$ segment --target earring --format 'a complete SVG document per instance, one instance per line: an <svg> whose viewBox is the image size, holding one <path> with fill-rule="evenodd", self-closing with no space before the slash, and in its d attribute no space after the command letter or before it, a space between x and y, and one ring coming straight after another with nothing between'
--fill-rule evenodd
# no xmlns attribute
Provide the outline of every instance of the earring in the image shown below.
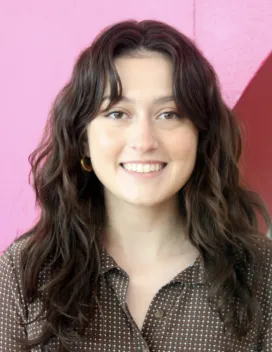
<svg viewBox="0 0 272 352"><path fill-rule="evenodd" d="M84 170L88 172L91 172L93 169L91 163L90 158L88 158L89 160L87 166L86 163L86 159L88 159L84 156L83 156L80 162L81 162L81 165Z"/></svg>

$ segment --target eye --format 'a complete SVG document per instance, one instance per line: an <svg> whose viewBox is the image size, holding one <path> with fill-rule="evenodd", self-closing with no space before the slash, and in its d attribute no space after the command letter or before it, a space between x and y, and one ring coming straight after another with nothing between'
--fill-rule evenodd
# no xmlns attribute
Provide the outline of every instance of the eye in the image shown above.
<svg viewBox="0 0 272 352"><path fill-rule="evenodd" d="M108 117L111 117L113 119L120 119L125 113L121 111L115 111L111 112L108 114L104 116Z"/></svg>
<svg viewBox="0 0 272 352"><path fill-rule="evenodd" d="M166 120L176 118L181 118L181 116L177 113L174 111L168 111L170 112L165 112L160 115L161 116L165 115L165 118L162 118Z"/></svg>

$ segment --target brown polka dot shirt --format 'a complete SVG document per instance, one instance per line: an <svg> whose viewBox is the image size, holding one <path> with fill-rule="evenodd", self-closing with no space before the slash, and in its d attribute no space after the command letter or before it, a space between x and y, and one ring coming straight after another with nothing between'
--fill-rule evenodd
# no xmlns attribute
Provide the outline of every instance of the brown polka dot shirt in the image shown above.
<svg viewBox="0 0 272 352"><path fill-rule="evenodd" d="M272 352L272 333L271 320L272 316L271 285L271 275L272 254L269 249L265 249L263 254L267 260L264 270L265 279L258 291L258 297L263 311L262 328L259 333L253 329L240 341L233 339L223 333L223 326L218 314L210 308L207 298L207 288L204 284L202 263L199 257L192 265L181 272L157 292L150 305L140 332L126 305L126 292L128 285L128 276L105 250L102 250L101 278L99 292L100 308L96 309L91 319L84 339L80 342L75 342L71 351L114 352L171 352L176 351L193 352L221 352L226 351L227 342L230 347L230 351L241 352ZM19 352L23 351L20 345L13 340L12 336L34 338L38 336L42 327L41 322L34 322L24 328L18 324L18 321L26 322L32 320L40 310L42 302L38 300L27 306L22 296L22 286L19 273L19 259L20 251L26 240L12 244L0 257L0 310L0 352ZM58 350L59 342L55 337L43 348L37 347L30 351L37 352ZM47 279L46 275L41 278L40 284L45 283Z"/></svg>

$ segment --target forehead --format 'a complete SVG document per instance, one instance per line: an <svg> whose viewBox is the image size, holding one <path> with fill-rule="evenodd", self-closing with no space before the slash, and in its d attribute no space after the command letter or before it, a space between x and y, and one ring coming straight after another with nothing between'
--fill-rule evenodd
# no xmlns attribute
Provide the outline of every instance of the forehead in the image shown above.
<svg viewBox="0 0 272 352"><path fill-rule="evenodd" d="M167 94L171 95L173 90L173 65L171 59L165 55L158 53L148 53L146 54L142 54L135 56L126 56L115 59L114 63L121 82L123 95L129 96L133 99L140 99L146 97L152 97L161 96ZM109 81L107 81L104 95L110 95L110 88Z"/></svg>

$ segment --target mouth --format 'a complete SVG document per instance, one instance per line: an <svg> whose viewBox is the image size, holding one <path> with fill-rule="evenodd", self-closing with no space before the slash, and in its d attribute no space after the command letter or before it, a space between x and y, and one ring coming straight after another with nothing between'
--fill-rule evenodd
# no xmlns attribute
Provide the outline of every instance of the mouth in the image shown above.
<svg viewBox="0 0 272 352"><path fill-rule="evenodd" d="M120 166L127 172L131 174L145 176L151 175L155 175L160 174L163 169L167 166L167 163L146 164L129 164L120 163Z"/></svg>

